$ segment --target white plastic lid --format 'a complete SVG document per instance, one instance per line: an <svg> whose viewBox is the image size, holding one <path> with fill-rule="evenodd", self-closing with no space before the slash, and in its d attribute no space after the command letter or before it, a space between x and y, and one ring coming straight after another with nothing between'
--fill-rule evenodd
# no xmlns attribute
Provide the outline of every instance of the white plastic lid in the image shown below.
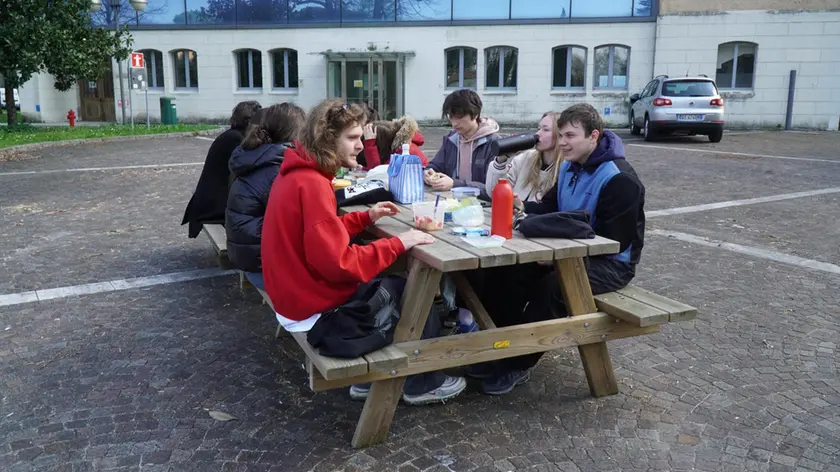
<svg viewBox="0 0 840 472"><path fill-rule="evenodd" d="M409 148L410 150L409 144L403 144L402 147L402 154L405 155L409 155L410 153Z"/></svg>

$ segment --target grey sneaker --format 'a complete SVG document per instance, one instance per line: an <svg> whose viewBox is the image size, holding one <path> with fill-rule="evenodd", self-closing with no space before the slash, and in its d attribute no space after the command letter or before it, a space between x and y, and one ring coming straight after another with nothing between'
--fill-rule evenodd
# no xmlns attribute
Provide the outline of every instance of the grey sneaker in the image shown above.
<svg viewBox="0 0 840 472"><path fill-rule="evenodd" d="M352 400L361 401L365 401L369 395L371 384L367 383L368 384L352 385L350 388L349 392Z"/></svg>
<svg viewBox="0 0 840 472"><path fill-rule="evenodd" d="M407 404L413 406L425 405L435 403L443 403L447 400L454 398L464 390L467 385L466 380L462 377L453 377L447 376L443 384L438 388L428 392L416 395L403 394L403 401Z"/></svg>

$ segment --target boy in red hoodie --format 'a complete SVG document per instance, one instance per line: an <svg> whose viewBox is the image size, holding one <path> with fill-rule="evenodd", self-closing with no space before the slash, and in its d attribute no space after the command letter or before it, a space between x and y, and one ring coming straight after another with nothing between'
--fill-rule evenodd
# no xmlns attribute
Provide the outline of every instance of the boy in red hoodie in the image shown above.
<svg viewBox="0 0 840 472"><path fill-rule="evenodd" d="M261 253L266 290L276 311L279 322L288 331L308 331L323 312L336 308L349 300L361 284L371 280L396 261L398 257L416 245L433 243L434 238L426 233L410 230L395 238L380 239L364 246L350 245L350 239L380 218L397 214L398 208L391 202L380 203L369 210L337 216L337 205L331 182L339 167L353 168L357 166L356 157L362 149L362 129L365 119L364 110L357 105L348 105L339 100L326 100L310 111L302 135L302 141L286 151L280 173L272 188L263 225ZM406 403L417 405L443 401L458 395L467 384L463 378L450 377L438 372L409 376L405 385L403 398ZM356 385L351 388L351 398L366 399L370 385ZM437 316L429 316L424 337L436 337Z"/></svg>

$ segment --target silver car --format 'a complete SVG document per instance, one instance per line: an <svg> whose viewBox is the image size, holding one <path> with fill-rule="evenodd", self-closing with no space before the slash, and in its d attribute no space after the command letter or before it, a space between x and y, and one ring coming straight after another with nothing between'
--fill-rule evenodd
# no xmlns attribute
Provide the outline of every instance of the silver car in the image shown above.
<svg viewBox="0 0 840 472"><path fill-rule="evenodd" d="M666 75L660 75L649 82L640 94L635 94L630 97L631 104L630 121L631 133L635 135L644 134L645 141L650 141L658 135L667 132L679 132L691 135L702 134L708 136L711 142L718 142L722 139L724 123L724 103L713 80L705 76L670 78Z"/></svg>

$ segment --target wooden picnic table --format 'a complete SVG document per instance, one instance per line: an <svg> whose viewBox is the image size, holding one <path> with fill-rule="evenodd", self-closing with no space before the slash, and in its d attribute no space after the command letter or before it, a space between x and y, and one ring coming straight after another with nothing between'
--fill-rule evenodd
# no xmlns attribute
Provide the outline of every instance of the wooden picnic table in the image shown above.
<svg viewBox="0 0 840 472"><path fill-rule="evenodd" d="M437 240L432 244L414 247L409 253L409 273L401 307L401 318L395 330L393 348L408 355L408 362L399 364L390 369L372 369L364 375L327 380L315 369L310 369L312 389L322 390L366 382L373 382L352 441L353 447L363 447L385 441L407 376L415 374L574 346L578 347L591 394L596 397L618 393L618 387L606 344L609 340L653 333L659 330L658 324L641 325L628 322L599 310L589 284L584 258L588 256L618 253L619 243L602 237L580 240L541 238L532 240L517 233L501 247L484 249L472 246L451 233L451 223L447 223L443 230L428 232ZM548 262L555 265L570 317L500 328L494 325L463 273L473 269L531 263ZM419 340L443 273L453 277L460 294L482 328L479 332L423 340ZM374 237L393 237L413 228L413 214L410 205L400 205L401 214L383 218L367 230ZM340 208L341 213L369 210L370 206ZM621 294L605 302L622 305ZM435 194L428 192L425 199L434 200ZM490 221L488 207L485 220ZM662 310L657 315L668 317Z"/></svg>

